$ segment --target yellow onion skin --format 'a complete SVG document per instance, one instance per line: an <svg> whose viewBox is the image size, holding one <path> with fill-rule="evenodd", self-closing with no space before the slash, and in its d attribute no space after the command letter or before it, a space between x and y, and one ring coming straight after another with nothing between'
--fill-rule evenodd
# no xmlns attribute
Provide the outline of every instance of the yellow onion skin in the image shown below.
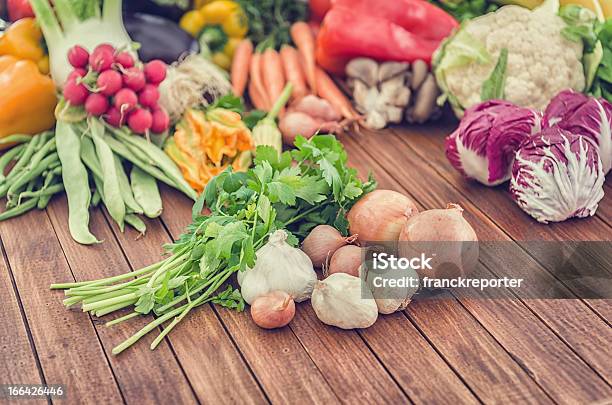
<svg viewBox="0 0 612 405"><path fill-rule="evenodd" d="M421 212L407 220L400 233L398 249L400 257L410 258L423 253L427 255L434 255L432 262L432 269L421 269L417 270L419 277L442 278L454 278L467 276L477 265L479 252L477 235L473 228L463 216L463 209L458 205L449 203L446 209L434 209Z"/></svg>
<svg viewBox="0 0 612 405"><path fill-rule="evenodd" d="M375 190L362 198L352 207L347 216L349 223L349 229L351 234L357 234L359 242L380 241L397 241L400 233L407 219L419 212L413 200L407 196L395 191L389 190Z"/></svg>
<svg viewBox="0 0 612 405"><path fill-rule="evenodd" d="M338 273L345 273L359 278L359 271L362 261L362 252L360 247L353 245L348 245L340 248L334 253L330 260L329 265L326 271L327 275Z"/></svg>
<svg viewBox="0 0 612 405"><path fill-rule="evenodd" d="M295 314L295 303L290 295L282 291L276 290L263 295L257 298L253 303L250 310L253 321L261 328L268 329L280 328L287 325L293 318Z"/></svg>

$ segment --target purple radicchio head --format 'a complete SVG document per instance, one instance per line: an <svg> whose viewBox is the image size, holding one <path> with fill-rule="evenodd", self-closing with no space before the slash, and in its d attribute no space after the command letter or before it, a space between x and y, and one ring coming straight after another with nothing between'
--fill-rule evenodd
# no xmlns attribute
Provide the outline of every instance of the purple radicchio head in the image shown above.
<svg viewBox="0 0 612 405"><path fill-rule="evenodd" d="M544 130L524 142L517 153L513 164L510 190L514 199L523 210L542 223L562 221L572 217L586 217L594 214L604 194L603 189L604 177L597 147L589 138L573 134L556 126Z"/></svg>
<svg viewBox="0 0 612 405"><path fill-rule="evenodd" d="M476 180L486 185L492 186L505 182L510 178L512 163L517 149L521 142L530 136L540 131L540 114L534 110L516 106L506 101L496 100L490 100L466 110L463 118L457 130L446 138L446 155L452 166L465 176Z"/></svg>
<svg viewBox="0 0 612 405"><path fill-rule="evenodd" d="M587 136L598 145L604 176L612 168L612 104L603 98L597 99L572 90L565 90L552 99L545 111L543 119L543 127L549 127L556 125L575 134Z"/></svg>

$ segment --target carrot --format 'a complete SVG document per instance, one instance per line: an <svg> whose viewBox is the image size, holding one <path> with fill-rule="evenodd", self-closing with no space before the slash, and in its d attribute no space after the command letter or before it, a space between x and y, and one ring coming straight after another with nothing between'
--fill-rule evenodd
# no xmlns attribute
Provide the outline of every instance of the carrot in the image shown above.
<svg viewBox="0 0 612 405"><path fill-rule="evenodd" d="M361 117L354 109L350 101L336 85L326 72L317 66L315 69L316 78L318 86L318 95L329 102L346 119L359 121Z"/></svg>
<svg viewBox="0 0 612 405"><path fill-rule="evenodd" d="M251 58L253 51L253 45L249 38L242 40L238 45L234 53L231 68L231 80L233 92L236 96L242 96L244 92L247 83Z"/></svg>
<svg viewBox="0 0 612 405"><path fill-rule="evenodd" d="M288 45L283 45L281 49L280 54L283 64L285 76L288 82L292 83L293 89L292 98L297 101L309 93L306 84L305 79L300 60L300 56L296 49Z"/></svg>
<svg viewBox="0 0 612 405"><path fill-rule="evenodd" d="M281 94L285 86L285 79L282 62L278 52L273 49L269 48L263 52L262 72L263 82L267 90L268 99L273 104ZM281 116L284 110L285 109L281 109Z"/></svg>
<svg viewBox="0 0 612 405"><path fill-rule="evenodd" d="M317 80L315 70L316 66L315 61L315 39L312 30L306 22L298 21L292 25L290 31L292 39L303 58L305 65L305 72L308 83L312 92L316 94L317 92Z"/></svg>
<svg viewBox="0 0 612 405"><path fill-rule="evenodd" d="M252 87L253 93L251 90L251 85L249 85L249 90L251 101L256 102L253 100L259 100L261 107L257 107L267 111L271 107L271 103L267 95L264 85L262 81L262 55L256 52L252 55L250 67L250 80L252 83Z"/></svg>
<svg viewBox="0 0 612 405"><path fill-rule="evenodd" d="M252 79L250 82L249 80L248 91L251 102L256 109L263 110L265 111L268 110L268 105L267 107L264 97L263 99L261 95L255 88L254 82Z"/></svg>

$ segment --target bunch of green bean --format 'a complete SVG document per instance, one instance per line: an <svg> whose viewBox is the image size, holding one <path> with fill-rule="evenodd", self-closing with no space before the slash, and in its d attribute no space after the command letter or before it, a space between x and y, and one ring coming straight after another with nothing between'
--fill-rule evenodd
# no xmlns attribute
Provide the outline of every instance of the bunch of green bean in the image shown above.
<svg viewBox="0 0 612 405"><path fill-rule="evenodd" d="M6 197L6 208L0 215L0 220L11 218L22 214L34 208L44 209L53 195L62 191L63 187L61 177L62 169L56 148L56 143L52 132L44 132L35 136L27 135L12 135L2 139L1 144L18 144L0 156L0 197Z"/></svg>
<svg viewBox="0 0 612 405"><path fill-rule="evenodd" d="M110 215L122 231L126 222L143 234L146 227L139 215L144 215L150 218L159 216L163 210L157 182L159 180L183 192L194 200L198 196L183 178L181 173L174 163L161 149L144 138L119 129L113 129L94 117L89 117L86 122L70 123L60 120L56 127L57 150L64 172L62 177L69 204L69 226L72 237L78 242L84 244L98 243L97 239L89 230L89 207L102 202ZM93 184L93 194L90 192L89 179ZM129 168L129 177L125 170Z"/></svg>
<svg viewBox="0 0 612 405"><path fill-rule="evenodd" d="M100 242L89 230L89 208L102 202L110 215L122 231L126 222L141 233L145 233L146 225L139 215L155 218L162 213L162 202L157 183L157 179L181 191L195 200L197 195L184 179L173 161L158 147L146 139L123 130L111 128L98 119L91 117L78 123L57 120L55 132L45 132L35 136L13 135L0 140L0 144L18 144L0 157L0 197L7 197L6 210L0 214L0 220L7 219L24 213L33 208L44 209L53 195L65 189L68 202L70 232L74 240L83 244L91 244ZM14 165L5 177L4 170L15 161Z"/></svg>

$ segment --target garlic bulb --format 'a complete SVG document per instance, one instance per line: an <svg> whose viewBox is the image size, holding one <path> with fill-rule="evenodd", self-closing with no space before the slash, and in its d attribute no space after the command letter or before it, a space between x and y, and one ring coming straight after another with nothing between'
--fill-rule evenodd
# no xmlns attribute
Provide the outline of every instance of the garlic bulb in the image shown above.
<svg viewBox="0 0 612 405"><path fill-rule="evenodd" d="M388 314L405 309L410 302L413 296L419 290L419 276L415 269L391 268L386 271L369 269L367 266L361 266L360 272L365 272L365 278L367 286L371 291L377 305L378 312L382 314Z"/></svg>
<svg viewBox="0 0 612 405"><path fill-rule="evenodd" d="M331 275L325 279L316 283L311 299L312 306L317 316L323 323L345 329L362 328L366 328L372 325L376 321L378 314L378 309L376 304L369 289L363 285L361 279L345 273L337 273Z"/></svg>
<svg viewBox="0 0 612 405"><path fill-rule="evenodd" d="M310 298L317 277L311 261L307 255L299 249L292 247L286 243L287 235L285 231L279 230L271 234L267 243L257 251L257 259L254 267L238 273L238 282L241 287L241 293L245 301L251 305L258 297L271 291L278 290L286 292L297 302L301 302Z"/></svg>

